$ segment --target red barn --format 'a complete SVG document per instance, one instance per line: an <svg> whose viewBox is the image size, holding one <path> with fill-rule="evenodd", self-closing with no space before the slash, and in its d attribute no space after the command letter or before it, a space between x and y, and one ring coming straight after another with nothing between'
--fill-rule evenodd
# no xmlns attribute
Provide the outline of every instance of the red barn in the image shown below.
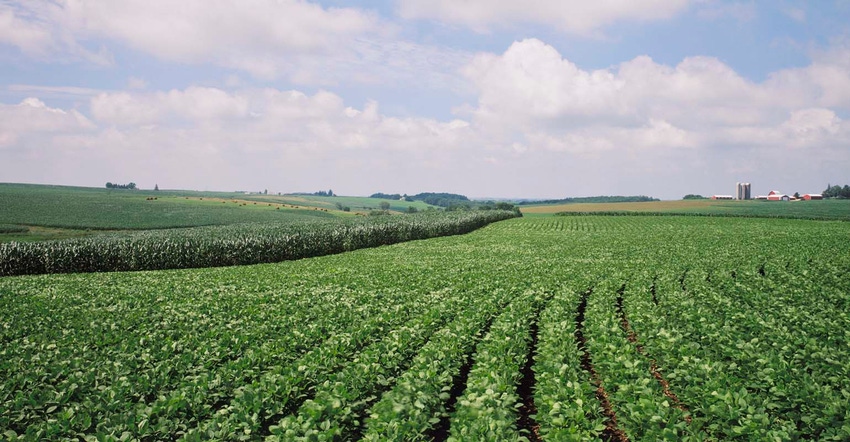
<svg viewBox="0 0 850 442"><path fill-rule="evenodd" d="M822 200L823 198L824 197L820 194L804 194L802 197L803 200Z"/></svg>

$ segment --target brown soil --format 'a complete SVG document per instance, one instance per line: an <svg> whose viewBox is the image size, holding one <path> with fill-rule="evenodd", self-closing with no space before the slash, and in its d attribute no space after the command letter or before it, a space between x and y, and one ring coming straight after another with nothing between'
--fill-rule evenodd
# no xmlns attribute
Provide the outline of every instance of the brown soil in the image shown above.
<svg viewBox="0 0 850 442"><path fill-rule="evenodd" d="M688 409L672 391L668 382L663 376L659 369L655 360L650 358L650 371L654 378L658 381L662 388L663 394L673 402L673 406L684 412L684 419L687 423L691 423L692 419L688 413ZM639 343L637 335L631 327L626 316L623 306L623 299L622 294L626 286L622 286L617 299L617 310L620 316L621 322L621 327L627 335L627 340L634 345L637 351L644 357L649 358L645 351L644 347Z"/></svg>
<svg viewBox="0 0 850 442"><path fill-rule="evenodd" d="M602 440L613 442L629 442L628 437L622 429L618 427L616 415L610 402L607 392L604 387L601 378L592 363L592 358L586 347L586 339L583 334L583 324L585 316L585 312L588 298L593 290L588 290L583 296L578 309L576 320L576 328L575 335L578 348L582 352L581 363L582 368L590 374L591 380L596 387L596 396L600 403L603 409L603 414L607 419L605 423L606 427L602 434Z"/></svg>

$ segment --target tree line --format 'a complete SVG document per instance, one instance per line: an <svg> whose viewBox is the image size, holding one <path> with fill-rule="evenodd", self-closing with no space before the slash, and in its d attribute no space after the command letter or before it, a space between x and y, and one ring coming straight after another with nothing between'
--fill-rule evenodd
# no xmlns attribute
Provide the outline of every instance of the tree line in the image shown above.
<svg viewBox="0 0 850 442"><path fill-rule="evenodd" d="M431 205L448 208L462 202L470 202L469 198L464 195L448 193L423 192L412 196L399 194L373 193L369 198L374 198L394 200L402 200L408 202L421 201Z"/></svg>
<svg viewBox="0 0 850 442"><path fill-rule="evenodd" d="M108 182L106 184L106 188L111 189L129 189L133 190L137 189L136 183L131 182L127 184L120 184Z"/></svg>
<svg viewBox="0 0 850 442"><path fill-rule="evenodd" d="M827 188L822 193L823 197L828 198L837 198L850 199L850 185L846 185L842 186L828 184Z"/></svg>
<svg viewBox="0 0 850 442"><path fill-rule="evenodd" d="M528 200L519 202L518 205L541 204L558 204L581 203L608 203L631 202L638 202L659 201L659 199L642 195L636 196L602 196L580 197L570 197L561 199L539 200Z"/></svg>

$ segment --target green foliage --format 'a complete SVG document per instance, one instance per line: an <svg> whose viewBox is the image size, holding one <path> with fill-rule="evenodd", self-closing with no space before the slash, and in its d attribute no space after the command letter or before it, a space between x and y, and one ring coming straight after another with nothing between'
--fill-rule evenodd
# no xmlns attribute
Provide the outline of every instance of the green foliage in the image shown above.
<svg viewBox="0 0 850 442"><path fill-rule="evenodd" d="M392 390L383 395L380 401L371 407L364 439L373 441L386 440L429 440L428 433L443 419L447 418L446 402L450 395L454 379L460 375L461 366L473 350L489 320L501 309L509 299L504 292L489 294L481 293L467 310L453 322L439 331L419 352L406 372L401 376Z"/></svg>
<svg viewBox="0 0 850 442"><path fill-rule="evenodd" d="M589 374L581 368L581 354L574 339L576 328L575 306L579 305L579 295L587 290L591 283L578 278L567 288L559 290L549 307L541 315L541 326L536 363L534 367L537 382L534 394L537 407L536 419L540 426L541 436L546 440L571 441L585 441L599 438L605 427L600 405L596 398Z"/></svg>
<svg viewBox="0 0 850 442"><path fill-rule="evenodd" d="M458 401L458 406L452 418L449 441L481 440L496 441L516 441L520 436L516 423L518 419L517 409L521 403L515 387L521 380L520 370L528 354L528 347L531 341L530 324L544 302L544 296L533 291L517 297L494 322L490 331L476 348L476 362L471 371L464 394Z"/></svg>
<svg viewBox="0 0 850 442"><path fill-rule="evenodd" d="M384 199L391 200L401 200L403 195L397 194L373 193L375 194L370 195L370 198Z"/></svg>
<svg viewBox="0 0 850 442"><path fill-rule="evenodd" d="M681 199L686 200L703 200L708 198L704 196L697 194L687 194Z"/></svg>
<svg viewBox="0 0 850 442"><path fill-rule="evenodd" d="M242 206L238 204L217 202L198 199L215 197L229 199L238 195L231 193L210 193L167 191L125 191L102 189L16 184L0 184L0 224L12 224L73 229L108 230L133 230L207 226L254 222L274 222L281 223L333 218L330 214L310 209L297 209L275 210L269 207Z"/></svg>
<svg viewBox="0 0 850 442"><path fill-rule="evenodd" d="M26 226L14 225L0 224L0 234L19 233L24 233L29 230Z"/></svg>
<svg viewBox="0 0 850 442"><path fill-rule="evenodd" d="M469 198L463 195L448 193L442 193L424 192L412 196L396 194L375 193L370 196L370 198L376 198L392 200L402 200L408 202L421 201L427 204L442 207L448 207L457 204L470 201Z"/></svg>
<svg viewBox="0 0 850 442"><path fill-rule="evenodd" d="M135 183L131 182L127 184L114 184L110 182L107 182L105 187L108 189L125 189L134 190L137 188Z"/></svg>
<svg viewBox="0 0 850 442"><path fill-rule="evenodd" d="M0 424L4 440L432 440L523 440L521 419L533 418L543 440L594 440L605 436L609 422L596 395L596 381L603 387L620 429L633 440L850 440L850 401L847 333L850 329L848 223L778 219L628 216L580 216L510 219L469 233L267 265L144 272L44 275L0 278ZM536 414L519 407L521 386L531 382ZM679 401L670 398L652 371L653 364ZM533 354L533 380L521 369ZM597 376L586 371L585 358Z"/></svg>
<svg viewBox="0 0 850 442"><path fill-rule="evenodd" d="M560 216L676 216L758 218L792 219L811 220L850 220L850 202L843 200L823 200L819 201L800 201L786 204L782 202L758 201L747 201L721 202L699 207L670 209L669 211L604 211L588 212L568 211L556 213Z"/></svg>
<svg viewBox="0 0 850 442"><path fill-rule="evenodd" d="M833 186L829 184L826 189L822 193L823 196L827 198L837 198L850 199L850 185L844 185L843 187L838 185Z"/></svg>
<svg viewBox="0 0 850 442"><path fill-rule="evenodd" d="M322 223L316 222L297 224L252 224L138 232L58 241L0 244L0 276L31 274L147 270L211 267L275 262L336 253L412 240L465 233L493 222L514 217L512 212L489 212L450 214L440 212L406 217L390 217L342 220Z"/></svg>
<svg viewBox="0 0 850 442"><path fill-rule="evenodd" d="M549 205L575 203L610 203L633 202L640 202L659 201L658 199L642 195L637 196L603 196L581 197L570 197L561 199L539 200L534 200L522 201L517 204L521 205Z"/></svg>

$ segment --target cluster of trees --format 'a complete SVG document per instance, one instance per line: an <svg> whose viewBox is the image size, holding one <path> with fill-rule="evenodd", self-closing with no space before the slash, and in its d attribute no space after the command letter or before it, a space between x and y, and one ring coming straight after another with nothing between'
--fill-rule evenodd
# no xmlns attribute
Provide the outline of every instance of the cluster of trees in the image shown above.
<svg viewBox="0 0 850 442"><path fill-rule="evenodd" d="M127 184L119 184L108 182L106 184L106 188L111 189L129 189L133 190L137 189L137 187L135 183L131 182Z"/></svg>
<svg viewBox="0 0 850 442"><path fill-rule="evenodd" d="M707 199L707 197L697 194L688 194L683 197L683 200L696 200Z"/></svg>
<svg viewBox="0 0 850 442"><path fill-rule="evenodd" d="M297 192L289 193L286 195L296 195L315 196L332 197L337 196L332 190L329 190L325 191L319 191L311 193L309 192Z"/></svg>
<svg viewBox="0 0 850 442"><path fill-rule="evenodd" d="M384 199L395 200L400 200L409 198L411 198L406 195L402 196L401 194L388 194L382 193L378 192L380 193L375 193L371 195L370 194L370 198Z"/></svg>
<svg viewBox="0 0 850 442"><path fill-rule="evenodd" d="M608 203L631 202L636 202L659 201L659 199L642 195L636 196L603 196L581 197L568 198L551 200L532 200L519 202L520 205L535 204L557 204L580 203Z"/></svg>
<svg viewBox="0 0 850 442"><path fill-rule="evenodd" d="M833 186L828 184L827 188L822 193L823 196L829 198L843 198L850 199L850 185L844 185L843 187L838 185Z"/></svg>
<svg viewBox="0 0 850 442"><path fill-rule="evenodd" d="M425 192L410 196L399 194L373 193L369 198L376 198L394 200L401 200L409 202L418 201L422 201L428 204L446 208L448 208L461 202L470 202L469 198L463 195L448 193L441 193Z"/></svg>
<svg viewBox="0 0 850 442"><path fill-rule="evenodd" d="M449 207L455 204L470 201L468 197L459 194L445 193L432 193L429 192L425 193L420 193L411 197L415 201L422 201L429 204L441 207Z"/></svg>

